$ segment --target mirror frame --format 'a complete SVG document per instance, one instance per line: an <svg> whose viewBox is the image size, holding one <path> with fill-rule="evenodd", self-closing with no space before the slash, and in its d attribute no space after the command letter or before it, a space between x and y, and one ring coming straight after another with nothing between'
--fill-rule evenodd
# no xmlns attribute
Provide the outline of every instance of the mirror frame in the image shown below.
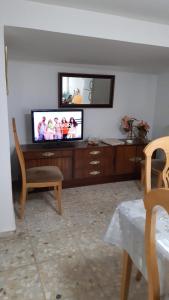
<svg viewBox="0 0 169 300"><path fill-rule="evenodd" d="M102 75L92 74L74 73L58 73L58 106L63 108L63 107L67 108L67 107L71 108L72 107L81 108L79 107L88 108L104 108L113 107L114 90L115 80L115 75ZM109 95L109 103L107 104L63 104L62 101L62 78L64 77L74 77L89 78L108 79L112 80L111 81Z"/></svg>

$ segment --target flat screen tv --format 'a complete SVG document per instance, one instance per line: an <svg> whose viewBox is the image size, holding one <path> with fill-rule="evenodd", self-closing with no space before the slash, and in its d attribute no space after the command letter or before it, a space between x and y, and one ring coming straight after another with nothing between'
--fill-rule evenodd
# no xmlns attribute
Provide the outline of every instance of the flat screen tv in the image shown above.
<svg viewBox="0 0 169 300"><path fill-rule="evenodd" d="M65 109L63 110L31 110L32 120L32 139L34 143L44 143L61 142L81 140L83 139L83 110L80 109L76 110Z"/></svg>

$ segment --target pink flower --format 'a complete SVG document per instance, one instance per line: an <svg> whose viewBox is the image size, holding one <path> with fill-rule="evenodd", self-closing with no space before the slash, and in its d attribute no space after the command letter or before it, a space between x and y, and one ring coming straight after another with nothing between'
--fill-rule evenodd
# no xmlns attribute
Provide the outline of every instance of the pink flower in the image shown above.
<svg viewBox="0 0 169 300"><path fill-rule="evenodd" d="M135 118L125 115L121 120L121 128L125 131L130 131L132 129L134 120L136 120Z"/></svg>

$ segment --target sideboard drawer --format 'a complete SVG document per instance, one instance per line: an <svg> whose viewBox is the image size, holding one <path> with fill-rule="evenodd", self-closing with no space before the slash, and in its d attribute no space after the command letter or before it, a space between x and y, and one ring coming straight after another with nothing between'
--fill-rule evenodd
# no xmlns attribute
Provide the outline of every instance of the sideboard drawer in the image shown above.
<svg viewBox="0 0 169 300"><path fill-rule="evenodd" d="M74 171L75 169L75 173L74 175L76 179L83 178L95 177L100 176L107 176L112 175L113 171L113 159L114 155L113 154L114 152L112 147L98 147L100 148L94 147L96 148L86 149L82 149L75 151L75 161L74 159L75 166Z"/></svg>
<svg viewBox="0 0 169 300"><path fill-rule="evenodd" d="M30 168L40 166L55 166L59 167L63 174L64 178L64 180L72 179L72 158L73 154L72 150L68 150L60 151L61 150L53 151L54 150L49 148L45 151L31 151L23 152L26 168Z"/></svg>
<svg viewBox="0 0 169 300"><path fill-rule="evenodd" d="M59 151L54 151L49 149L45 151L34 151L24 152L24 156L25 160L34 159L45 159L45 158L47 159L59 157L72 157L72 152L71 150Z"/></svg>

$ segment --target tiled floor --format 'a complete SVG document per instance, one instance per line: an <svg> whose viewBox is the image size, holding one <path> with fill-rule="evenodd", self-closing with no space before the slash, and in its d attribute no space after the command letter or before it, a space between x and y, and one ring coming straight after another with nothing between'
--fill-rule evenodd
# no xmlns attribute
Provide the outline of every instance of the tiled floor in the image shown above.
<svg viewBox="0 0 169 300"><path fill-rule="evenodd" d="M0 300L52 300L56 299L67 300L119 300L119 295L121 272L121 254L120 250L103 242L103 237L114 210L120 201L142 198L142 194L137 181L130 181L67 189L63 190L62 199L64 210L63 216L59 216L55 210L55 205L52 192L34 193L29 194L29 199L27 202L25 220L20 222L17 218L17 228L16 233L6 235L0 238ZM135 272L133 272L132 284L129 299L146 300L146 284L143 279L139 284L134 281Z"/></svg>

